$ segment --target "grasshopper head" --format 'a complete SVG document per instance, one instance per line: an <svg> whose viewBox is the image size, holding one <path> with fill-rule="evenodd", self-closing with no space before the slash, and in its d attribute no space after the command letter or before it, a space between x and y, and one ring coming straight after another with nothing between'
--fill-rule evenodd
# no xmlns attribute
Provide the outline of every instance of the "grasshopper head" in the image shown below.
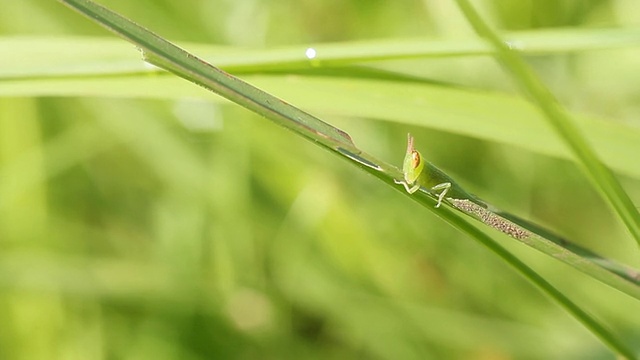
<svg viewBox="0 0 640 360"><path fill-rule="evenodd" d="M413 141L413 137L409 133L408 136L407 149L403 164L403 172L405 181L409 185L413 185L416 181L420 175L424 167L424 163L422 159L421 154L414 148Z"/></svg>

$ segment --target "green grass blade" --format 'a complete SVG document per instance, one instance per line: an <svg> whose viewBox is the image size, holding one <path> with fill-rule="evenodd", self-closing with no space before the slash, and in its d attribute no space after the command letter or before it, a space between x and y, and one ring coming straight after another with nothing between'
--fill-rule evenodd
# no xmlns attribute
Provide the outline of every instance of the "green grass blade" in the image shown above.
<svg viewBox="0 0 640 360"><path fill-rule="evenodd" d="M383 60L396 60L400 59L481 56L494 54L490 45L478 39L460 38L437 39L407 38L408 39L376 40L313 44L317 57L311 62L304 54L307 47L295 46L267 49L253 49L193 43L182 44L227 71L246 74L258 72L308 70L318 71ZM129 61L127 53L118 51L128 50L126 44L116 42L111 39L83 37L79 38L43 38L28 36L0 37L0 49L7 49L0 61L0 78L15 78L25 75L34 77L33 68L37 69L37 76L67 75L71 69L76 74L104 76L108 74L137 73L146 69L138 63ZM612 29L556 29L508 32L504 36L509 42L517 45L521 53L528 55L563 54L635 46L640 45L640 28L616 28ZM55 57L40 57L44 54L56 54ZM62 53L56 50L62 47L69 50Z"/></svg>
<svg viewBox="0 0 640 360"><path fill-rule="evenodd" d="M268 118L309 138L315 140L320 137L326 140L323 144L329 147L343 146L354 148L351 139L342 131L258 89L220 70L201 60L123 17L90 1L62 1L77 10L118 33L126 39L139 46L145 60L185 78L214 92L242 106Z"/></svg>
<svg viewBox="0 0 640 360"><path fill-rule="evenodd" d="M539 79L518 54L488 26L467 0L458 0L458 4L477 33L491 43L497 51L497 56L511 73L520 86L525 90L545 114L549 123L569 147L584 169L590 179L603 194L623 221L635 240L640 246L640 214L631 200L613 174L601 161L573 123L568 114L551 92Z"/></svg>
<svg viewBox="0 0 640 360"><path fill-rule="evenodd" d="M214 91L231 100L274 121L319 144L354 161L362 168L389 184L401 177L398 169L391 165L378 160L357 148L346 133L230 75L223 72L122 17L96 4L86 0L63 0L63 2L128 39L141 48L147 60L165 68L191 81ZM433 208L435 201L433 197L426 194L410 196L415 200L421 202L443 219L469 235L487 247L515 268L547 294L555 300L607 344L622 354L631 354L606 327L579 307L491 238L476 228L452 208L441 208L437 210ZM397 184L394 188L404 193ZM571 261L572 266L578 265L576 261Z"/></svg>
<svg viewBox="0 0 640 360"><path fill-rule="evenodd" d="M596 336L614 351L624 356L629 359L634 359L635 355L632 350L600 322L578 306L533 270L485 234L478 230L466 221L461 220L457 217L449 217L447 213L447 216L442 216L445 221L449 222L474 238L521 272L527 279L531 281L539 287L555 300L577 319Z"/></svg>
<svg viewBox="0 0 640 360"><path fill-rule="evenodd" d="M574 160L568 149L543 120L543 116L534 105L516 96L432 84L391 80L337 77L333 76L276 76L254 75L249 78L251 83L315 113L348 117L370 118L425 127L500 144L505 144L548 156ZM11 38L0 40L0 53L11 54L0 58L0 96L54 96L67 95L121 97L170 98L193 97L220 100L208 92L188 84L164 72L147 67L132 54L132 45L103 38L72 39ZM573 113L572 117L606 164L618 173L640 179L640 167L636 165L635 155L640 149L640 131L632 126L625 126L610 119L595 118ZM242 68L245 55L252 58L252 66L267 66L274 55L270 49L261 52L198 45L208 59L221 59L227 69ZM344 88L349 88L349 97L341 96ZM297 47L295 52L301 54L305 48ZM36 54L53 53L45 58ZM157 72L158 76L149 76L149 72ZM287 60L279 52L277 58ZM65 52L51 50L65 48ZM384 103L375 99L388 99ZM575 43L580 37L572 37ZM513 114L518 114L516 123Z"/></svg>

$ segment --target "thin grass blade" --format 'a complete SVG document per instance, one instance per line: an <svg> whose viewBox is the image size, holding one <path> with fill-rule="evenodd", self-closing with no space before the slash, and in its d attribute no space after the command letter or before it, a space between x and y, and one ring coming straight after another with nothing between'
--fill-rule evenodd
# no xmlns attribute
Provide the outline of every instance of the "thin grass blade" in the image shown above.
<svg viewBox="0 0 640 360"><path fill-rule="evenodd" d="M533 100L546 115L546 119L568 146L579 161L588 177L611 205L636 241L640 246L640 213L609 168L606 167L593 150L571 119L568 113L550 91L511 46L494 32L479 15L467 0L457 0L458 4L477 33L488 41L495 48L497 57L512 74L514 78L524 91L528 93Z"/></svg>

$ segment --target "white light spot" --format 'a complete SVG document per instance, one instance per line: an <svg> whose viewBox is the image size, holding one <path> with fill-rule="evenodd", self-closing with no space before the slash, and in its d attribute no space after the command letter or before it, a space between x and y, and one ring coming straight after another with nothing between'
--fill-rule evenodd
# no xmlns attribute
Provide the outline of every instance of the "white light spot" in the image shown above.
<svg viewBox="0 0 640 360"><path fill-rule="evenodd" d="M305 52L306 57L309 59L313 59L315 58L317 54L315 49L311 48L308 48Z"/></svg>

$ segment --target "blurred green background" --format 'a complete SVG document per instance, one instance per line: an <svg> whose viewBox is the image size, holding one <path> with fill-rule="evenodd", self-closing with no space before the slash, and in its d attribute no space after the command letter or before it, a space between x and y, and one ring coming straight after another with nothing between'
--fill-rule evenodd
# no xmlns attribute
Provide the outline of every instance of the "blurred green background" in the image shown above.
<svg viewBox="0 0 640 360"><path fill-rule="evenodd" d="M189 97L169 92L154 99L113 93L108 96L68 96L52 87L46 96L3 96L0 100L0 359L293 359L304 358L443 359L610 359L614 356L583 327L500 260L415 203L337 157L239 107L204 96ZM454 131L444 131L384 116L363 118L334 111L331 103L318 99L312 113L348 132L362 149L400 165L408 131L412 131L422 152L481 197L505 209L537 221L602 254L639 266L638 251L623 226L573 162ZM464 18L450 1L311 0L129 1L103 0L106 5L174 42L256 49L343 41L405 38L454 39L472 34ZM530 57L530 63L570 110L610 121L632 133L640 133L640 52L636 46L614 49ZM640 17L632 0L550 1L486 1L475 3L491 23L504 31L636 27ZM492 232L494 236L566 294L608 324L626 341L640 349L640 304L554 260ZM379 68L421 77L445 88L519 96L511 81L488 56L396 60L374 64ZM0 40L24 35L56 39L79 36L115 37L57 2L0 0ZM640 180L629 172L618 176L633 200L640 204ZM294 75L278 75L269 79L284 86L299 86ZM524 131L513 112L513 132ZM632 152L628 168L640 168Z"/></svg>

